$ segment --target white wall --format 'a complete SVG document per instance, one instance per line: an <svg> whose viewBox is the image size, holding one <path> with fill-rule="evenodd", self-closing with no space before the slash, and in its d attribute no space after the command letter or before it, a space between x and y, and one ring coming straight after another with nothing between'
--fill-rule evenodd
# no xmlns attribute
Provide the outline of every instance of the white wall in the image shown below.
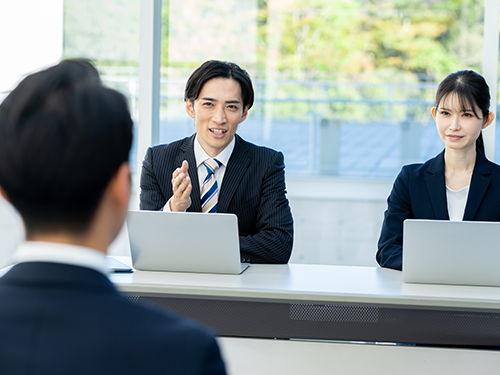
<svg viewBox="0 0 500 375"><path fill-rule="evenodd" d="M11 257L17 245L24 237L24 229L20 217L10 204L8 203L0 196L0 268L4 267L11 264Z"/></svg>
<svg viewBox="0 0 500 375"><path fill-rule="evenodd" d="M377 181L355 180L323 177L311 177L307 178L287 177L287 186L288 196L294 219L294 244L291 263L318 264L329 264L359 266L377 266L375 259L378 239L388 196L392 187L392 181Z"/></svg>
<svg viewBox="0 0 500 375"><path fill-rule="evenodd" d="M62 58L63 48L63 0L33 0L13 1L1 0L0 5L0 51L2 58L0 65L0 101L3 97L2 92L9 91L26 75L58 62ZM24 230L20 218L11 205L0 198L0 267L9 264L11 255L15 247L24 236Z"/></svg>
<svg viewBox="0 0 500 375"><path fill-rule="evenodd" d="M19 80L27 74L58 62L62 58L63 48L63 0L32 0L12 1L2 0L0 4L0 52L2 57L0 73L0 92L10 90L14 87Z"/></svg>

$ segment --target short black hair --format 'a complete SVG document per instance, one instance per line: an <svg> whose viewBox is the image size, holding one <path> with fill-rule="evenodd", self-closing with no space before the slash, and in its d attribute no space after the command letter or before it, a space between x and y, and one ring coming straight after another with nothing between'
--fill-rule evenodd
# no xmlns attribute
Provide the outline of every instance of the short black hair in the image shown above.
<svg viewBox="0 0 500 375"><path fill-rule="evenodd" d="M26 77L5 99L0 105L0 185L12 204L22 216L28 238L34 233L41 232L45 233L65 231L83 234L89 227L107 184L122 164L128 161L132 138L133 125L126 100L123 95L102 85L97 70L87 59L64 60L54 66Z"/></svg>
<svg viewBox="0 0 500 375"><path fill-rule="evenodd" d="M243 103L243 108L251 108L254 101L254 92L252 83L249 74L235 63L216 60L210 60L205 62L192 73L186 84L184 98L185 102L188 98L192 103L197 99L205 83L214 78L221 78L234 79L240 84Z"/></svg>

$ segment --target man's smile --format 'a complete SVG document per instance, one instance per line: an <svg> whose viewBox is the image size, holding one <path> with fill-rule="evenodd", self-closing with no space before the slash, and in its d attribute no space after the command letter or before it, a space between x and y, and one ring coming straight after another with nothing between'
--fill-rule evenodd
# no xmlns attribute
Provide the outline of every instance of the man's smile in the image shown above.
<svg viewBox="0 0 500 375"><path fill-rule="evenodd" d="M220 135L221 134L223 134L227 132L227 130L221 129L209 129L212 133Z"/></svg>

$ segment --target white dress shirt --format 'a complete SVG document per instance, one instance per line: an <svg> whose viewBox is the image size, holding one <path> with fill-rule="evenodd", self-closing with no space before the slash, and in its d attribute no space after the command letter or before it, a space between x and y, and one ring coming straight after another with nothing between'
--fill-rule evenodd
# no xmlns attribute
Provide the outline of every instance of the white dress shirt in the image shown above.
<svg viewBox="0 0 500 375"><path fill-rule="evenodd" d="M194 143L194 151L198 176L200 191L201 196L201 190L204 181L208 173L206 168L203 163L206 159L210 158L200 144L196 136ZM235 145L235 138L234 138L227 147L215 157L218 161L222 163L219 167L215 172L215 178L217 182L219 190L221 188L223 179L225 172L226 167L234 149ZM170 201L171 197L167 202L163 209L166 212L170 212ZM190 169L193 166L189 166Z"/></svg>
<svg viewBox="0 0 500 375"><path fill-rule="evenodd" d="M447 204L450 221L462 221L464 214L468 196L470 186L467 186L459 190L454 190L446 186Z"/></svg>
<svg viewBox="0 0 500 375"><path fill-rule="evenodd" d="M97 271L107 276L110 272L107 265L106 255L99 251L91 248L67 244L37 241L25 241L19 245L14 254L13 259L15 263L26 262L47 262L65 264L79 266L89 268Z"/></svg>

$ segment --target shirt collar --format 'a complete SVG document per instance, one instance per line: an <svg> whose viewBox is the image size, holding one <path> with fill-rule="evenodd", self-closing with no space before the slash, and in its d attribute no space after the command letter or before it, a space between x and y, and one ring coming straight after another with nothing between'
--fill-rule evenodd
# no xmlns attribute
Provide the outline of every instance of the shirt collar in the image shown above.
<svg viewBox="0 0 500 375"><path fill-rule="evenodd" d="M107 276L110 272L107 264L106 255L99 251L91 248L67 244L37 241L27 241L20 244L14 254L13 260L17 263L22 262L47 262L74 265L89 268L97 271Z"/></svg>
<svg viewBox="0 0 500 375"><path fill-rule="evenodd" d="M229 160L234 149L235 145L235 138L234 136L229 145L220 153L216 157L217 160L223 164L221 165L227 166ZM197 135L194 142L194 151L197 167L199 167L206 159L210 158L200 144L198 140Z"/></svg>

